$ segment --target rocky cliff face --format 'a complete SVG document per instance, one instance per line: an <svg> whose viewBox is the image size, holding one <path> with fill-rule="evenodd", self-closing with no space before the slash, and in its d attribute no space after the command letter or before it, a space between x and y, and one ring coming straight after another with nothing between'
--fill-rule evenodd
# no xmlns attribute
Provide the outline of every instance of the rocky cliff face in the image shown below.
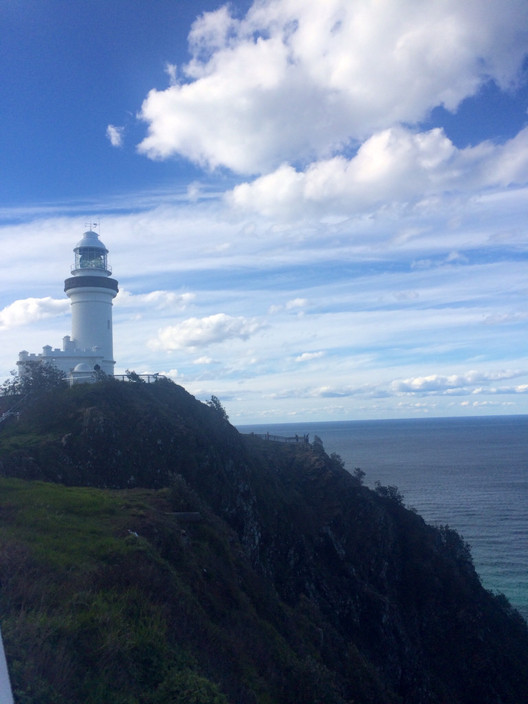
<svg viewBox="0 0 528 704"><path fill-rule="evenodd" d="M406 509L394 491L371 492L342 467L338 457L329 457L319 444L279 444L239 434L217 410L195 400L180 387L164 380L151 385L112 382L61 390L34 399L19 419L0 433L0 472L5 476L124 491L140 487L160 491L169 486L167 515L199 512L203 522L178 527L177 533L152 521L137 521L137 529L176 573L179 565L170 556L176 544L184 554L195 530L217 531L217 556L208 553L214 540L210 533L203 558L218 571L233 570L219 597L217 580L189 583L204 611L197 619L212 618L205 603L224 611L224 627L230 627L230 610L245 610L245 627L236 631L243 647L253 651L253 668L264 662L257 679L248 675L248 662L230 662L221 651L204 659L194 653L202 674L220 683L220 690L196 701L262 702L362 702L420 704L515 704L528 699L528 631L524 622L503 598L484 591L472 564L469 549L453 530L429 526L415 513ZM180 701L174 693L162 699L163 682L157 682L159 701ZM194 640L182 630L182 637L192 650ZM127 701L151 701L148 694Z"/></svg>

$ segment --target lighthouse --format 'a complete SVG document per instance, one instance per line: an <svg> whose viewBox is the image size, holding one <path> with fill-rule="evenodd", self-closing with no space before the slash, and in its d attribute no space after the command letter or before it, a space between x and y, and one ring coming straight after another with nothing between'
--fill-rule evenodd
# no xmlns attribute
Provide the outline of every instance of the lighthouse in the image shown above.
<svg viewBox="0 0 528 704"><path fill-rule="evenodd" d="M74 248L74 263L71 269L71 276L64 281L64 290L71 303L72 327L71 335L66 335L63 339L62 349L52 348L49 344L43 347L42 353L31 354L24 350L20 352L17 364L20 374L24 375L25 363L30 362L51 363L67 375L71 383L89 380L97 369L111 376L114 372L112 314L113 300L118 292L118 283L111 275L111 269L108 263L108 251L96 232L89 228Z"/></svg>
<svg viewBox="0 0 528 704"><path fill-rule="evenodd" d="M72 322L72 340L77 351L96 352L101 356L100 368L107 374L113 374L115 362L113 358L112 302L118 291L118 282L111 277L111 272L107 260L108 251L95 232L89 229L83 236L74 249L75 259L71 277L65 280L64 290L71 302Z"/></svg>

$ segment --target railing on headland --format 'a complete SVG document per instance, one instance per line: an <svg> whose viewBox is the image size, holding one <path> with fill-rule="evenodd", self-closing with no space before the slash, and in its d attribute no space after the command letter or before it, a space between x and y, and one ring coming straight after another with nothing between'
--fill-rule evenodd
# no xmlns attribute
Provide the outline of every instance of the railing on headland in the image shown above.
<svg viewBox="0 0 528 704"><path fill-rule="evenodd" d="M305 435L285 436L274 435L269 433L261 434L254 433L250 433L251 436L257 437L262 439L271 441L275 442L290 443L309 443L309 434Z"/></svg>
<svg viewBox="0 0 528 704"><path fill-rule="evenodd" d="M10 417L14 416L18 418L21 412L15 411L11 409L5 412L0 415L0 423L4 422L5 421Z"/></svg>
<svg viewBox="0 0 528 704"><path fill-rule="evenodd" d="M20 413L20 409L27 396L27 394L21 397L16 397L14 404L8 409L0 414L0 424L12 417L14 417L18 420Z"/></svg>
<svg viewBox="0 0 528 704"><path fill-rule="evenodd" d="M136 383L138 382L153 383L158 380L166 378L162 375L158 373L137 374L133 373L134 374L117 374L112 376L113 379L120 381Z"/></svg>

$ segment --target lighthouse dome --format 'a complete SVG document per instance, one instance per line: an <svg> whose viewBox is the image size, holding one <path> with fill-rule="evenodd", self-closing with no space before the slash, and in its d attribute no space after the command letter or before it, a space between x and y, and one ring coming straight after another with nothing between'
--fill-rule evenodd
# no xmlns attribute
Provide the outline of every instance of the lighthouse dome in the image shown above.
<svg viewBox="0 0 528 704"><path fill-rule="evenodd" d="M78 363L74 368L73 371L77 373L92 373L94 370L93 366L91 367L88 363L84 362L80 362L82 363Z"/></svg>
<svg viewBox="0 0 528 704"><path fill-rule="evenodd" d="M75 248L76 249L83 247L93 247L103 249L107 254L108 251L103 243L101 242L97 233L91 230L89 230L84 233L82 238L77 244Z"/></svg>

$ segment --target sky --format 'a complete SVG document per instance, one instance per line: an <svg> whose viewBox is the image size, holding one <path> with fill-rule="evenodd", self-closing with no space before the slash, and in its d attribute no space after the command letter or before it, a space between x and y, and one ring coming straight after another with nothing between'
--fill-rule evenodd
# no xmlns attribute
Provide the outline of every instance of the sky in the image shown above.
<svg viewBox="0 0 528 704"><path fill-rule="evenodd" d="M46 343L58 348L71 329L69 303L62 289L73 262L73 248L92 222L107 248L120 291L113 305L115 371L162 372L203 401L217 395L234 424L528 413L528 245L528 2L521 0L262 0L221 3L210 0L0 0L0 241L3 251L0 285L0 379L8 378L22 349L38 353Z"/></svg>

